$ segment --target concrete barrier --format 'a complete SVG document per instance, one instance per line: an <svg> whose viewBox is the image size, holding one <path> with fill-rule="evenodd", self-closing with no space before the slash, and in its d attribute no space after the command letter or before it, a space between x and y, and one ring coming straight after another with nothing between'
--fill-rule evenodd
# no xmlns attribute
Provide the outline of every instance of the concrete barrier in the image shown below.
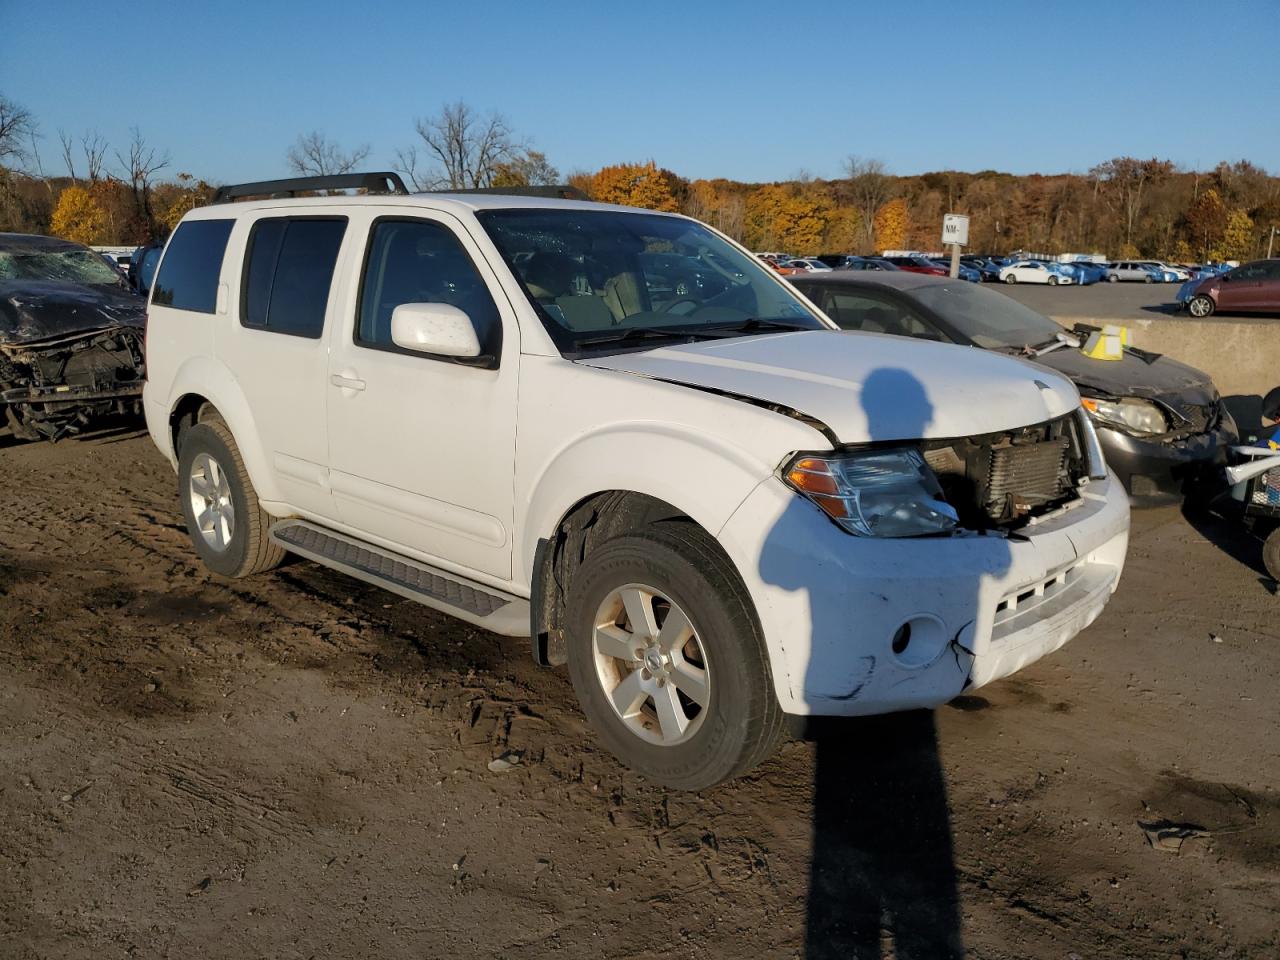
<svg viewBox="0 0 1280 960"><path fill-rule="evenodd" d="M1069 328L1078 322L1099 326L1109 323L1129 327L1131 344L1145 350L1163 354L1202 370L1210 375L1221 394L1264 394L1280 384L1280 320L1273 317L1244 318L1238 317L1197 320L1185 315L1164 317L1117 319L1075 315L1054 315L1054 319Z"/></svg>

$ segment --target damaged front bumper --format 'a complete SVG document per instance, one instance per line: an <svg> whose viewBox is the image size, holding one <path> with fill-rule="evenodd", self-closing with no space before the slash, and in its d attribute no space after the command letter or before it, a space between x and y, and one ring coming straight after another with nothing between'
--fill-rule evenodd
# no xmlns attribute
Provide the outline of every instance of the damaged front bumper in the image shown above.
<svg viewBox="0 0 1280 960"><path fill-rule="evenodd" d="M1238 442L1238 432L1230 415L1224 409L1212 428L1189 436L1170 438L1140 438L1100 425L1097 431L1107 464L1117 474L1136 505L1149 506L1177 502L1190 494L1214 492L1212 488L1221 485L1221 473L1232 445Z"/></svg>
<svg viewBox="0 0 1280 960"><path fill-rule="evenodd" d="M1007 675L1061 647L1099 615L1118 583L1127 549L1129 517L1127 497L1114 475L1086 485L1077 500L1009 535L968 533L949 537L879 539L850 536L774 478L760 484L719 533L750 590L766 638L777 696L784 711L794 714L861 715L940 705L960 694Z"/></svg>
<svg viewBox="0 0 1280 960"><path fill-rule="evenodd" d="M138 413L144 381L143 330L135 325L125 325L36 340L0 343L0 416L18 438L56 440L79 431L94 417L115 413Z"/></svg>

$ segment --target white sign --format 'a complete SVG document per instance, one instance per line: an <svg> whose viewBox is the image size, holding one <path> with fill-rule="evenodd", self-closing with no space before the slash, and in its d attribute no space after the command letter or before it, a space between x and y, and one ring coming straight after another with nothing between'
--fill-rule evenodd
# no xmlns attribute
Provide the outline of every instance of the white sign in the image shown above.
<svg viewBox="0 0 1280 960"><path fill-rule="evenodd" d="M968 245L969 217L965 215L945 214L944 219L942 237L943 244L953 244L963 246Z"/></svg>

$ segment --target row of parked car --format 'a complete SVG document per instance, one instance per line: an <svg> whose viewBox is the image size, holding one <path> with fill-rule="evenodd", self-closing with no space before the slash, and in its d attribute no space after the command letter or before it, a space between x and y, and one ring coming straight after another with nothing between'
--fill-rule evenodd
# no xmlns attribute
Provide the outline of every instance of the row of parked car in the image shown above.
<svg viewBox="0 0 1280 960"><path fill-rule="evenodd" d="M960 258L959 278L971 282L1029 283L1053 285L1088 285L1099 282L1175 283L1216 276L1232 268L1235 264L1223 263L1196 265L1171 264L1154 260L1130 261L1104 261L1082 260L1066 262L1048 259L1014 256L967 255ZM844 269L859 270L901 270L929 275L949 276L949 262L920 253L875 257L844 255L798 258L772 253L757 254L783 275L798 275Z"/></svg>

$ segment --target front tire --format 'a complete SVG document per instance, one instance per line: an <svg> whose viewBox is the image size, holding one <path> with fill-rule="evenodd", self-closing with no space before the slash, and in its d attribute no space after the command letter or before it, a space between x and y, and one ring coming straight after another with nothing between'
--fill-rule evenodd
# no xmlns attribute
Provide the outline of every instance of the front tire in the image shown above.
<svg viewBox="0 0 1280 960"><path fill-rule="evenodd" d="M1107 281L1111 283L1115 283L1119 281L1119 277L1115 274L1107 275Z"/></svg>
<svg viewBox="0 0 1280 960"><path fill-rule="evenodd" d="M609 541L591 553L572 583L566 613L569 673L583 710L604 746L646 779L677 789L700 790L744 773L774 752L785 720L775 695L762 632L744 585L712 537L690 523L669 522Z"/></svg>
<svg viewBox="0 0 1280 960"><path fill-rule="evenodd" d="M1003 282L1007 284L1013 284L1017 283L1017 278L1013 273L1009 273L1004 277Z"/></svg>
<svg viewBox="0 0 1280 960"><path fill-rule="evenodd" d="M1263 563L1268 574L1274 581L1280 581L1280 527L1274 528L1263 543Z"/></svg>
<svg viewBox="0 0 1280 960"><path fill-rule="evenodd" d="M179 459L179 493L188 533L194 547L205 566L215 573L230 578L240 578L274 568L282 562L286 553L269 539L268 532L272 519L262 510L237 446L226 423L216 416L194 425L183 434Z"/></svg>
<svg viewBox="0 0 1280 960"><path fill-rule="evenodd" d="M1188 304L1188 311L1191 316L1200 319L1210 317L1215 311L1216 305L1212 299L1205 295L1197 295L1190 300Z"/></svg>
<svg viewBox="0 0 1280 960"><path fill-rule="evenodd" d="M1050 285L1058 285L1060 279L1056 276L1052 275L1048 277L1047 282Z"/></svg>

